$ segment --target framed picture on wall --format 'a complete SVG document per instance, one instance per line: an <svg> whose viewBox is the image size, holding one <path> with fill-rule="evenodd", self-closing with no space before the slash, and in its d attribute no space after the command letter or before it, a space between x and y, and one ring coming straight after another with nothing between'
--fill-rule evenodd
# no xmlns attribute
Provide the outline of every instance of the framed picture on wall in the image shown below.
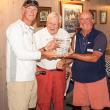
<svg viewBox="0 0 110 110"><path fill-rule="evenodd" d="M39 7L39 10L37 18L37 26L40 27L45 27L46 25L46 20L48 15L51 11L51 7Z"/></svg>
<svg viewBox="0 0 110 110"><path fill-rule="evenodd" d="M106 24L107 22L107 11L103 10L101 10L100 13L100 24Z"/></svg>
<svg viewBox="0 0 110 110"><path fill-rule="evenodd" d="M79 16L83 9L83 5L79 3L75 3L70 2L66 3L63 3L62 6L62 20L63 18L62 22L63 20L62 27L70 33L74 33L79 27Z"/></svg>
<svg viewBox="0 0 110 110"><path fill-rule="evenodd" d="M95 10L90 10L92 9L88 10L92 13L95 25L97 22L97 11Z"/></svg>

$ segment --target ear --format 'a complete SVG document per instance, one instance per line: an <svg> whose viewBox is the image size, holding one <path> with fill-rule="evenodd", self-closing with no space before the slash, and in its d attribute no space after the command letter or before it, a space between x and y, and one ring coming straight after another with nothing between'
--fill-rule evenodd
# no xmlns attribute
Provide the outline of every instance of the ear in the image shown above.
<svg viewBox="0 0 110 110"><path fill-rule="evenodd" d="M95 19L92 19L92 23L95 24Z"/></svg>

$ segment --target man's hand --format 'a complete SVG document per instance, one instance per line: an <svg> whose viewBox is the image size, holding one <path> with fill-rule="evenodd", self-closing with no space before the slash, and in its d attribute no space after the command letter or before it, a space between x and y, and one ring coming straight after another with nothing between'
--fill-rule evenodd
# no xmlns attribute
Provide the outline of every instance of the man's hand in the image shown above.
<svg viewBox="0 0 110 110"><path fill-rule="evenodd" d="M57 56L54 51L41 51L42 58L52 59L53 58L57 58Z"/></svg>
<svg viewBox="0 0 110 110"><path fill-rule="evenodd" d="M63 70L64 69L66 65L65 64L65 59L61 59L61 60L57 62L56 68L59 69Z"/></svg>
<svg viewBox="0 0 110 110"><path fill-rule="evenodd" d="M57 48L58 47L58 43L55 39L51 41L45 46L45 50L53 50Z"/></svg>
<svg viewBox="0 0 110 110"><path fill-rule="evenodd" d="M69 49L68 53L61 55L57 55L57 57L62 58L71 58L71 55L73 55L73 51L72 48L69 48Z"/></svg>

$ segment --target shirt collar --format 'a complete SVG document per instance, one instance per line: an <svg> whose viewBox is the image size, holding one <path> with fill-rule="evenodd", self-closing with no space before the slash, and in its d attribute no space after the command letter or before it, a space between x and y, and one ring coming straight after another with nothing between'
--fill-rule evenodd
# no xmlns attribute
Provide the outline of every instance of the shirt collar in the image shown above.
<svg viewBox="0 0 110 110"><path fill-rule="evenodd" d="M76 34L80 35L82 37L87 38L88 37L94 32L95 28L93 27L90 33L87 34L86 37L84 37L81 30Z"/></svg>
<svg viewBox="0 0 110 110"><path fill-rule="evenodd" d="M27 30L30 31L35 32L35 31L34 27L26 25L25 22L24 22L20 19L17 21L21 23L20 24Z"/></svg>

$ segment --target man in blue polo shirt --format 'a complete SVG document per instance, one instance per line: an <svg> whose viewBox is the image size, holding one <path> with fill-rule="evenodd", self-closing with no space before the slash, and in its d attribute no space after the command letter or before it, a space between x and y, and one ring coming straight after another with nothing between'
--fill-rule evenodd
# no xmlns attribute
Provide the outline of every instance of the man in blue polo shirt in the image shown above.
<svg viewBox="0 0 110 110"><path fill-rule="evenodd" d="M80 25L81 31L76 33L76 40L75 53L66 55L63 56L66 58L70 58L74 59L74 62L72 66L72 72L74 81L73 100L73 105L77 106L81 106L81 109L84 110L90 110L91 107L94 110L101 110L105 107L110 107L110 104L108 91L106 78L105 57L105 51L107 43L106 37L104 33L94 28L94 23L92 14L88 11L85 11L81 13L80 18Z"/></svg>

